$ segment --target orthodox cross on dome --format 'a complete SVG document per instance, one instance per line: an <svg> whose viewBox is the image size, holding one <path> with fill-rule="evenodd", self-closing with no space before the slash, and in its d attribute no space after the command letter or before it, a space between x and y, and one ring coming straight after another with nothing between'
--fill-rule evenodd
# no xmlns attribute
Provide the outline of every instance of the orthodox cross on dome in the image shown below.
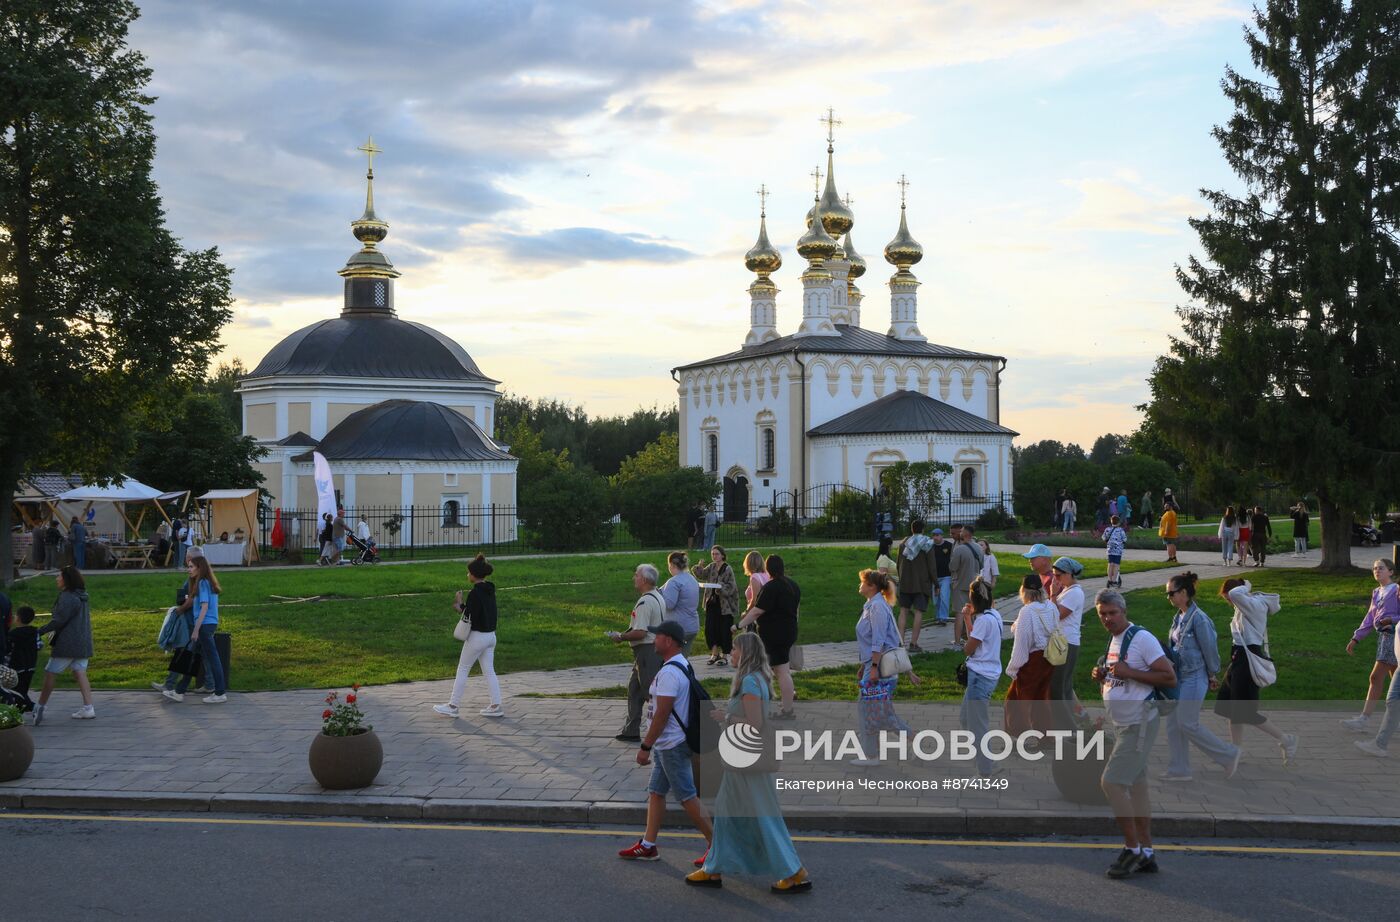
<svg viewBox="0 0 1400 922"><path fill-rule="evenodd" d="M905 208L906 201L907 189L910 184L907 180L905 175L901 173L901 176L897 183L900 187L901 191L901 208Z"/></svg>
<svg viewBox="0 0 1400 922"><path fill-rule="evenodd" d="M814 168L811 174L814 180L814 200L819 200L821 189L821 181L824 175L819 166Z"/></svg>
<svg viewBox="0 0 1400 922"><path fill-rule="evenodd" d="M366 153L368 160L368 177L373 178L373 160L375 155L384 152L375 145L371 135L365 145L358 147L357 150Z"/></svg>
<svg viewBox="0 0 1400 922"><path fill-rule="evenodd" d="M761 217L766 217L766 199L769 194L766 188L766 184L761 184L760 189L755 192L760 197L761 207Z"/></svg>
<svg viewBox="0 0 1400 922"><path fill-rule="evenodd" d="M830 153L834 140L834 129L844 123L834 117L834 109L828 106L827 115L818 120L827 126L827 140Z"/></svg>
<svg viewBox="0 0 1400 922"><path fill-rule="evenodd" d="M843 198L844 204L848 207L853 204L853 198L848 192Z"/></svg>

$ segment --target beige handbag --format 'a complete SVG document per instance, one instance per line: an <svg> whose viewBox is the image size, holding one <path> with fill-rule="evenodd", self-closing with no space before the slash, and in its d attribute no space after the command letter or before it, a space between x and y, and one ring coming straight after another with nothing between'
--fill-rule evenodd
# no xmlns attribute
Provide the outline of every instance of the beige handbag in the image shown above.
<svg viewBox="0 0 1400 922"><path fill-rule="evenodd" d="M1047 645L1043 653L1045 660L1053 666L1059 666L1065 664L1068 658L1068 644L1067 639L1061 630L1059 621L1057 617L1052 627L1048 629Z"/></svg>

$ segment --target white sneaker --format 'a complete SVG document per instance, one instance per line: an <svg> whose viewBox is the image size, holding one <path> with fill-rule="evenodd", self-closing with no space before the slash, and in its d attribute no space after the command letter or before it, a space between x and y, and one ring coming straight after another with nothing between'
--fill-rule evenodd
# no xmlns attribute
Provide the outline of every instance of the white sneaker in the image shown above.
<svg viewBox="0 0 1400 922"><path fill-rule="evenodd" d="M1342 720L1341 722L1343 726L1355 732L1366 734L1370 733L1369 724L1369 717L1365 715L1359 715L1353 718Z"/></svg>
<svg viewBox="0 0 1400 922"><path fill-rule="evenodd" d="M162 688L162 696L174 702L182 702L184 699L184 695L171 689L166 689Z"/></svg>
<svg viewBox="0 0 1400 922"><path fill-rule="evenodd" d="M1296 734L1285 734L1284 740L1280 745L1283 755L1285 765L1291 764L1295 760L1298 744L1298 738Z"/></svg>
<svg viewBox="0 0 1400 922"><path fill-rule="evenodd" d="M166 687L164 682L160 681L154 681L150 684L152 688L158 691L164 691Z"/></svg>
<svg viewBox="0 0 1400 922"><path fill-rule="evenodd" d="M1388 756L1388 751L1380 747L1372 740L1358 740L1353 744L1361 751L1369 755L1380 758L1384 758Z"/></svg>
<svg viewBox="0 0 1400 922"><path fill-rule="evenodd" d="M71 714L72 719L94 719L96 715L93 705L86 705Z"/></svg>
<svg viewBox="0 0 1400 922"><path fill-rule="evenodd" d="M437 713L450 718L456 718L460 715L458 707L448 704L440 704L433 706L433 710Z"/></svg>
<svg viewBox="0 0 1400 922"><path fill-rule="evenodd" d="M505 717L502 705L498 704L492 704L484 708L479 713L483 716L493 718L501 718Z"/></svg>
<svg viewBox="0 0 1400 922"><path fill-rule="evenodd" d="M228 700L227 695L219 694L213 694L202 699L203 702L210 704L224 703Z"/></svg>

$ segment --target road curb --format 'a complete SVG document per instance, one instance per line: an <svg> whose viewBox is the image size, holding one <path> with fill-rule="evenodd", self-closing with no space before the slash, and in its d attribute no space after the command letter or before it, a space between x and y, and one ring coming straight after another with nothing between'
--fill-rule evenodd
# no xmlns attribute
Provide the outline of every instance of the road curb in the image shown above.
<svg viewBox="0 0 1400 922"><path fill-rule="evenodd" d="M335 794L315 795L209 794L112 791L77 791L9 788L0 790L0 810L214 813L251 813L307 817L335 817L534 824L576 824L637 826L645 821L645 804L623 802L474 800ZM834 813L820 806L791 806L784 814L792 830L894 836L1113 837L1117 829L1110 814L975 812L952 809L913 811L894 808L865 808L858 812ZM1177 838L1267 838L1370 842L1400 842L1400 820L1369 817L1165 814L1153 817L1154 833ZM667 811L678 818L682 812L672 804Z"/></svg>

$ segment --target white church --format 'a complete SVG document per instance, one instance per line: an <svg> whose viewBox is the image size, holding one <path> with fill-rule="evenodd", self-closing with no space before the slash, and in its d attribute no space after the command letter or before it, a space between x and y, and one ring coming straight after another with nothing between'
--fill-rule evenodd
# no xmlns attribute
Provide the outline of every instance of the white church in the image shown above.
<svg viewBox="0 0 1400 922"><path fill-rule="evenodd" d="M462 541L508 540L514 532L514 517L501 520L480 513L496 504L512 508L516 502L516 459L491 437L499 382L485 375L457 341L423 324L401 319L396 310L394 282L400 275L379 245L388 235L388 224L376 215L373 194L373 155L380 152L371 141L362 149L370 156L365 212L350 225L361 247L341 270L344 304L339 316L318 321L287 336L240 382L244 432L269 451L259 464L273 508L315 510L317 506L311 454L320 451L331 468L338 500L351 513L369 506L379 510L435 507L442 513L429 521L434 529L451 530Z"/></svg>
<svg viewBox="0 0 1400 922"><path fill-rule="evenodd" d="M834 147L829 133L825 187L807 216L808 231L797 241L796 251L803 260L801 320L790 334L779 333L775 275L783 261L766 234L766 209L761 210L758 242L745 255L745 266L757 276L750 286L750 328L740 349L673 369L679 396L681 465L699 466L723 479L726 519L743 519L751 503L762 504L776 492L803 492L826 484L843 484L874 492L882 470L899 461L943 461L955 471L947 487L959 503L995 505L1001 493L1012 491L1012 431L1000 424L999 386L1006 358L932 343L921 330L917 298L918 281L911 270L924 254L908 230L903 193L898 230L883 252L891 266L889 321L874 321L884 332L862 327L862 294L856 283L868 267L851 242L854 214L838 194L834 173ZM935 331L936 316L923 324Z"/></svg>

